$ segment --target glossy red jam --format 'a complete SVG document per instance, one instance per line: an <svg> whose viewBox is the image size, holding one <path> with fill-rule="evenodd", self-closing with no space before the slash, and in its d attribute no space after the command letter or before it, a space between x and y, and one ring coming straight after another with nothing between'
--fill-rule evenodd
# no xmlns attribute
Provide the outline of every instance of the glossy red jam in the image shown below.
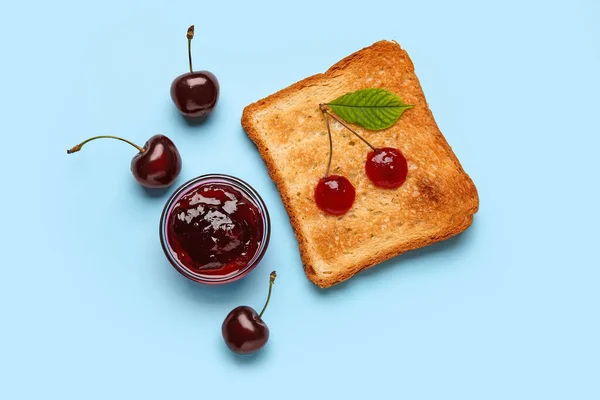
<svg viewBox="0 0 600 400"><path fill-rule="evenodd" d="M171 200L165 209L161 229L164 234L163 247L174 266L185 275L197 281L230 281L239 278L249 267L253 267L264 253L268 239L268 217L262 200L242 186L218 179L208 179L189 186Z"/></svg>
<svg viewBox="0 0 600 400"><path fill-rule="evenodd" d="M324 212L334 215L341 215L346 213L353 205L355 198L355 188L347 178L337 175L331 175L325 178L321 178L316 186L314 195L317 206Z"/></svg>
<svg viewBox="0 0 600 400"><path fill-rule="evenodd" d="M365 166L366 173L370 180L378 187L391 189L399 187L405 182L408 171L408 165L406 160L402 153L397 148L381 148L368 154Z"/></svg>

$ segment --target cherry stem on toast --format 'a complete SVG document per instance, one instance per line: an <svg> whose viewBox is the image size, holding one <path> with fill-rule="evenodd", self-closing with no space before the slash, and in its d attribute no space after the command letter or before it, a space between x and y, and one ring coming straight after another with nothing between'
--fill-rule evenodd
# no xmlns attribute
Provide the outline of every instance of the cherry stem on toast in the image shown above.
<svg viewBox="0 0 600 400"><path fill-rule="evenodd" d="M83 146L87 143L94 140L99 139L113 139L122 141L129 144L134 147L141 153L145 152L144 148L143 148L128 140L119 137L107 135L104 135L100 136L96 136L88 139L75 146L70 149L67 150L67 154L71 154L80 151Z"/></svg>
<svg viewBox="0 0 600 400"><path fill-rule="evenodd" d="M194 25L191 25L188 29L186 37L187 37L188 41L188 54L190 73L194 72L193 71L192 62L191 45L191 42L194 36Z"/></svg>
<svg viewBox="0 0 600 400"><path fill-rule="evenodd" d="M271 296L272 288L275 281L276 277L277 276L276 271L272 271L270 275L270 278L269 287L267 299L264 306L259 315L260 319L263 315L269 303Z"/></svg>
<svg viewBox="0 0 600 400"><path fill-rule="evenodd" d="M372 145L365 139L359 134L355 131L347 124L337 116L328 109L326 104L320 104L320 108L322 112L330 116L355 135L356 136L368 146L373 150L377 152L378 150L377 148Z"/></svg>
<svg viewBox="0 0 600 400"><path fill-rule="evenodd" d="M329 157L325 175L325 179L329 176L330 168L332 160L332 154L333 150L332 143L332 136L331 134L329 121L327 113L323 112L327 128L329 141Z"/></svg>

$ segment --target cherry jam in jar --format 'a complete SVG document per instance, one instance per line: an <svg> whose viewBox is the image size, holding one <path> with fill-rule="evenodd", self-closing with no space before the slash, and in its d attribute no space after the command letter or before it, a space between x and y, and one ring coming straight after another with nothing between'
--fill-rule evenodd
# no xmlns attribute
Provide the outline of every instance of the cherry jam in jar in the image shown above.
<svg viewBox="0 0 600 400"><path fill-rule="evenodd" d="M198 177L182 185L170 198L164 208L160 223L160 237L162 246L166 256L175 269L188 278L197 282L209 284L224 284L240 279L257 266L266 251L270 236L270 221L267 207L256 191L245 182L232 176L212 174Z"/></svg>

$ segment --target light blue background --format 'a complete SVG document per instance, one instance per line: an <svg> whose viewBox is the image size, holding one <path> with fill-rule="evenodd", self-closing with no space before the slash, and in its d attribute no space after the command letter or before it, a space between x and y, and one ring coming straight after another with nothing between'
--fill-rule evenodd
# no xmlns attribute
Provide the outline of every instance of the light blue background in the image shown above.
<svg viewBox="0 0 600 400"><path fill-rule="evenodd" d="M596 1L477 2L459 1L245 1L38 1L5 1L0 8L0 81L2 209L0 296L0 399L12 399L592 399L600 398L598 207L600 4ZM240 127L242 107L309 75L320 72L347 55L380 39L395 39L408 50L438 124L479 189L481 208L472 227L458 238L394 259L333 289L321 292L305 278L288 218L259 155ZM135 150L117 142L95 142L78 155L66 156L65 149L94 134L117 134L141 143L157 132L167 133L180 148L185 165L178 183L203 173L224 172L247 180L263 195L272 215L273 235L265 261L245 280L223 288L203 287L187 281L173 270L164 257L158 241L157 221L167 196L150 197L133 181L128 167ZM195 22L194 67L214 71L222 85L217 112L204 124L190 127L178 116L169 98L170 81L187 68L185 29ZM220 335L220 323L229 310L242 303L260 308L266 295L268 273L275 268L280 275L266 319L273 333L267 348L256 357L238 358L227 352Z"/></svg>

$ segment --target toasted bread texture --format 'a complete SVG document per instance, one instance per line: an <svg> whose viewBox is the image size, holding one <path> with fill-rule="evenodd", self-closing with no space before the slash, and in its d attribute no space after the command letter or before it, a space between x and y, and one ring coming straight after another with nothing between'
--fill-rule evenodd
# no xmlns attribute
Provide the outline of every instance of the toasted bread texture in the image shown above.
<svg viewBox="0 0 600 400"><path fill-rule="evenodd" d="M297 239L306 275L318 286L325 288L346 280L361 271L399 254L450 238L468 228L479 206L477 190L439 129L429 108L409 55L394 41L380 41L345 58L324 73L311 76L245 108L242 117L243 128L257 147L280 193ZM351 210L342 216L327 215L318 208L314 199L314 191L319 179L324 176L329 152L329 145L325 121L318 104L330 102L343 94L365 88L382 88L394 92L405 102L415 106L405 112L395 125L383 131L374 132L355 128L376 147L395 147L400 149L408 161L409 170L406 182L399 189L382 189L375 187L365 174L365 159L370 149L337 122L332 121L333 149L332 173L346 176L356 188L356 199Z"/></svg>

